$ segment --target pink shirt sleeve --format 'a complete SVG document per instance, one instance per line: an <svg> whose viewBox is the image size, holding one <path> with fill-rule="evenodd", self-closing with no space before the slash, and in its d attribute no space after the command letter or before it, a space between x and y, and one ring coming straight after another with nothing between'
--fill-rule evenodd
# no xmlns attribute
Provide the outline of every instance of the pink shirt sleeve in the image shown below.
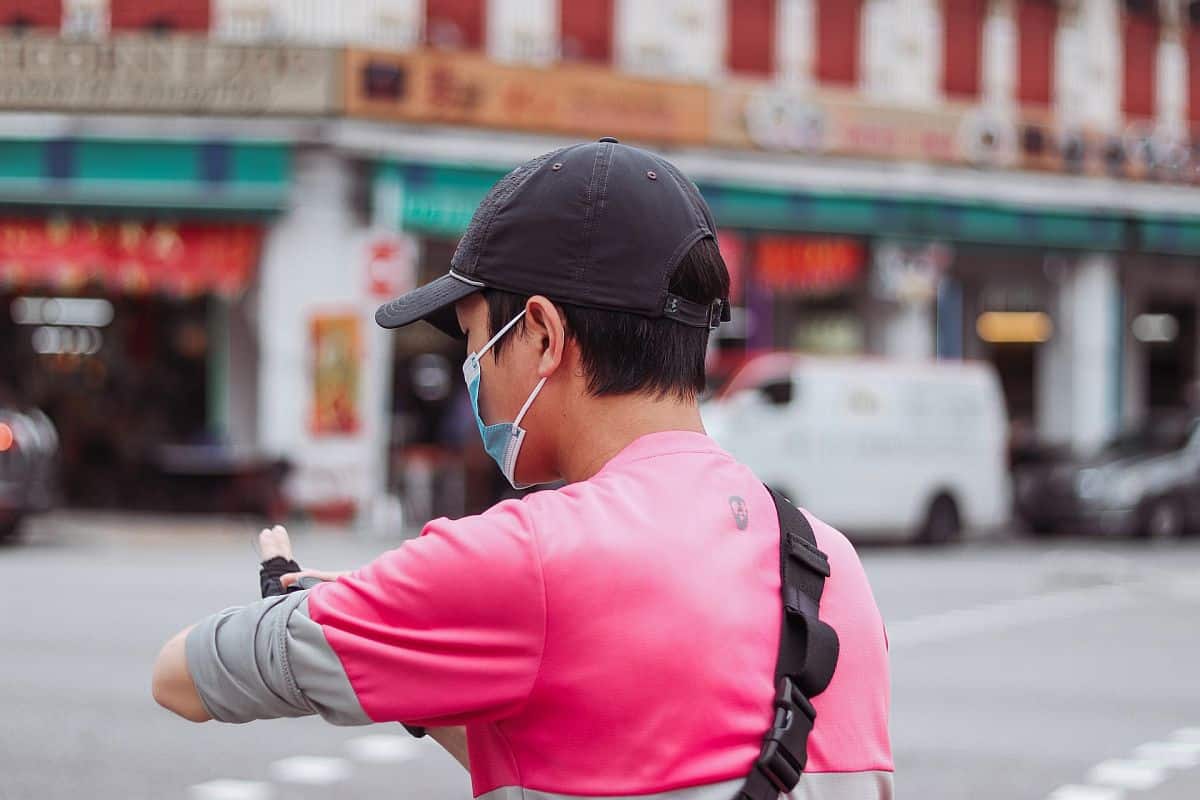
<svg viewBox="0 0 1200 800"><path fill-rule="evenodd" d="M375 722L396 721L429 726L454 725L498 719L514 714L526 701L540 666L545 634L545 597L538 548L526 505L515 500L497 505L482 515L455 520L440 519L428 523L421 536L385 554L347 577L310 589L309 610L341 664L363 710Z"/></svg>

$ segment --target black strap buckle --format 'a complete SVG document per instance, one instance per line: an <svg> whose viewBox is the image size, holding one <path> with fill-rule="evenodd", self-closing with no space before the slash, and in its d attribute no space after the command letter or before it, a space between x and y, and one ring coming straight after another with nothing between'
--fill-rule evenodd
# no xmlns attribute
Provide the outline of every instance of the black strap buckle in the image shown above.
<svg viewBox="0 0 1200 800"><path fill-rule="evenodd" d="M815 722L816 712L810 701L804 696L791 678L786 676L781 679L775 701L775 714L772 726L765 739L763 749L756 763L757 767L780 792L787 793L794 789L807 763L807 740Z"/></svg>
<svg viewBox="0 0 1200 800"><path fill-rule="evenodd" d="M728 300L718 299L709 304L698 303L672 294L668 294L662 310L663 315L691 327L706 328L710 330L717 328L723 322L731 322L731 308Z"/></svg>

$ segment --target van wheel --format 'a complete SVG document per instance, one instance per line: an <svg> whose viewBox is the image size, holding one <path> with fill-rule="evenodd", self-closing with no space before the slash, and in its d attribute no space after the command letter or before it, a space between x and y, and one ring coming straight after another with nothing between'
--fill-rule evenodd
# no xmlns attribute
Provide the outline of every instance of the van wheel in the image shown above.
<svg viewBox="0 0 1200 800"><path fill-rule="evenodd" d="M20 529L21 519L18 515L9 517L0 517L0 544L10 543L16 540Z"/></svg>
<svg viewBox="0 0 1200 800"><path fill-rule="evenodd" d="M960 515L956 503L950 496L943 494L936 497L930 506L924 523L919 533L917 541L923 544L946 544L959 540L962 532Z"/></svg>
<svg viewBox="0 0 1200 800"><path fill-rule="evenodd" d="M1168 498L1161 498L1150 503L1143 514L1141 524L1138 531L1139 537L1144 538L1169 540L1181 537L1184 532L1185 524L1184 516L1180 504Z"/></svg>
<svg viewBox="0 0 1200 800"><path fill-rule="evenodd" d="M1057 527L1048 521L1042 520L1027 521L1028 530L1036 537L1043 538L1054 536L1058 533Z"/></svg>

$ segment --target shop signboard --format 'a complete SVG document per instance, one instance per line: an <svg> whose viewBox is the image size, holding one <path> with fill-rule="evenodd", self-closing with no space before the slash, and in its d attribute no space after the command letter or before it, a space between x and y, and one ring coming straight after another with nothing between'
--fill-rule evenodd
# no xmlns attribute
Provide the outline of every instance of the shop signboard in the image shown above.
<svg viewBox="0 0 1200 800"><path fill-rule="evenodd" d="M714 90L711 137L714 144L727 147L807 154L823 154L946 162L968 160L969 148L964 136L969 133L973 118L969 107L954 105L933 111L885 107L866 103L853 93L825 90L818 92L801 92L764 85L742 83Z"/></svg>
<svg viewBox="0 0 1200 800"><path fill-rule="evenodd" d="M803 295L817 295L832 294L849 288L858 282L863 273L866 259L866 247L860 240L846 237L797 236L787 235L762 235L755 240L754 259L755 275L758 283L774 290Z"/></svg>
<svg viewBox="0 0 1200 800"><path fill-rule="evenodd" d="M340 110L342 55L340 49L289 45L231 44L191 35L116 34L103 40L70 39L38 34L0 36L0 109L164 113L326 115Z"/></svg>
<svg viewBox="0 0 1200 800"><path fill-rule="evenodd" d="M608 69L587 65L557 65L553 70L501 64L476 56L425 51L405 53L348 49L344 73L346 110L349 115L391 120L439 123L595 137L609 135L641 141L680 144L702 144L708 139L708 89L702 85L665 82L621 75Z"/></svg>
<svg viewBox="0 0 1200 800"><path fill-rule="evenodd" d="M0 220L0 288L48 287L68 291L89 287L116 293L161 293L184 297L208 293L234 295L248 286L258 262L262 241L262 227L248 223L215 223L130 220L118 221L53 217L45 218L9 218Z"/></svg>
<svg viewBox="0 0 1200 800"><path fill-rule="evenodd" d="M394 298L414 288L415 278L417 243L412 237L390 231L371 231L361 241L361 256L366 264L367 288L369 296L381 300Z"/></svg>
<svg viewBox="0 0 1200 800"><path fill-rule="evenodd" d="M1129 120L1122 128L1106 131L1072 124L1047 110L1033 108L1007 113L950 101L927 109L894 107L866 101L858 93L826 89L802 91L753 82L740 82L713 89L711 143L725 147L791 153L919 161L991 168L1007 168L1142 180L1196 182L1200 175L1195 143L1186 137L1165 132L1151 120Z"/></svg>

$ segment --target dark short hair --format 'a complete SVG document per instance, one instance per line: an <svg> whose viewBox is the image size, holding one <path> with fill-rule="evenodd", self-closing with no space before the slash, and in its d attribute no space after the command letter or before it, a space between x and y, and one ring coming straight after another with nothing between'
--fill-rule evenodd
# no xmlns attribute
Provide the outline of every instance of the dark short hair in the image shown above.
<svg viewBox="0 0 1200 800"><path fill-rule="evenodd" d="M684 325L666 318L650 318L631 313L556 303L564 317L568 335L579 345L589 393L595 396L647 393L662 397L674 395L682 399L692 398L705 388L705 357L710 331ZM696 243L681 260L670 280L669 292L705 305L728 297L730 280L728 272L715 240L706 238ZM489 326L493 334L523 310L530 296L487 288L483 293L489 308ZM492 347L493 356L498 359L507 337L503 337Z"/></svg>

